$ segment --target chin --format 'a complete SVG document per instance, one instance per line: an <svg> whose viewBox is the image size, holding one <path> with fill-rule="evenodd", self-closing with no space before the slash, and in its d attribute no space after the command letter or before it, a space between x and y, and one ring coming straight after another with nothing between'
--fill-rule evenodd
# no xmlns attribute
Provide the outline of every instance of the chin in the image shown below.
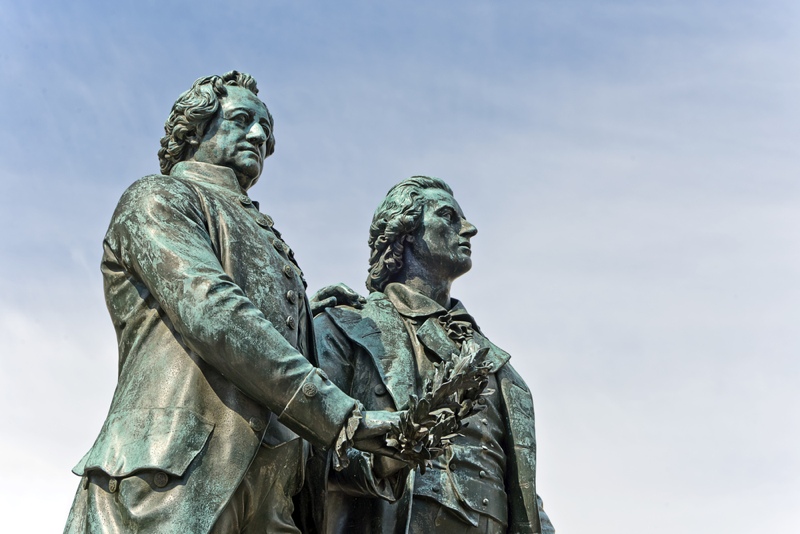
<svg viewBox="0 0 800 534"><path fill-rule="evenodd" d="M453 271L454 277L459 277L465 274L470 271L472 266L472 262L470 258L466 258L456 266L454 266Z"/></svg>
<svg viewBox="0 0 800 534"><path fill-rule="evenodd" d="M260 172L253 172L253 170L245 168L238 171L237 173L239 180L241 186L246 190L250 188L257 183L260 177Z"/></svg>

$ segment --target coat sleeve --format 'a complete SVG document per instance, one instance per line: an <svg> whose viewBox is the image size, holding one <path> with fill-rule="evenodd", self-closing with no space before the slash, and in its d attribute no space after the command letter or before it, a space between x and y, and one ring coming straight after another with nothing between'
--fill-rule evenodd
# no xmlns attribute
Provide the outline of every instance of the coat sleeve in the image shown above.
<svg viewBox="0 0 800 534"><path fill-rule="evenodd" d="M506 364L497 372L504 405L504 416L507 422L507 477L506 484L509 501L509 532L515 534L555 534L554 528L549 518L543 509L542 501L536 490L536 448L534 408L531 393L523 381L510 364Z"/></svg>
<svg viewBox="0 0 800 534"><path fill-rule="evenodd" d="M350 449L348 453L349 465L338 472L329 465L327 479L328 489L342 492L355 497L375 497L394 502L402 496L408 469L404 469L390 477L380 478L375 475L373 469L373 457L371 453ZM349 339L325 312L315 317L314 326L319 364L335 384L348 394L352 394L356 367L365 355L358 353L364 350Z"/></svg>
<svg viewBox="0 0 800 534"><path fill-rule="evenodd" d="M555 530L553 525L543 507L543 502L540 496L537 493L537 503L540 522L541 530L541 534L555 534Z"/></svg>
<svg viewBox="0 0 800 534"><path fill-rule="evenodd" d="M140 180L123 195L109 229L105 246L112 248L124 267L143 283L187 346L245 393L278 415L281 421L300 435L318 445L327 446L333 443L343 424L354 408L356 402L322 377L308 360L289 344L223 269L213 248L199 194L188 185L169 177Z"/></svg>

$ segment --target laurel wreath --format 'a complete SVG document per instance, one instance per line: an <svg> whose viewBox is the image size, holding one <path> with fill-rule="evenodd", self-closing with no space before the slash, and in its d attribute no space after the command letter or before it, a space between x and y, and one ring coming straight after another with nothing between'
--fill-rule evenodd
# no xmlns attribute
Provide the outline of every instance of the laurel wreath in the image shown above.
<svg viewBox="0 0 800 534"><path fill-rule="evenodd" d="M436 364L433 379L425 383L423 398L411 395L407 411L401 415L399 424L392 426L386 437L386 445L397 450L408 463L418 467L423 474L432 464L431 460L443 454L452 443L453 439L461 435L458 431L468 425L467 418L483 410L485 406L479 403L479 398L493 394L493 390L486 388L491 365L483 360L489 349L481 347L469 338L461 345L460 354L452 353L450 361Z"/></svg>

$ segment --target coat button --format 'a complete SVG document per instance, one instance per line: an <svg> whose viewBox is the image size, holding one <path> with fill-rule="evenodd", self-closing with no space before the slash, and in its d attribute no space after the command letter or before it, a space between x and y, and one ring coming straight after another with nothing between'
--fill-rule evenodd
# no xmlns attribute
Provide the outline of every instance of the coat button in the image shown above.
<svg viewBox="0 0 800 534"><path fill-rule="evenodd" d="M484 418L480 420L483 425L488 425L488 420Z"/></svg>
<svg viewBox="0 0 800 534"><path fill-rule="evenodd" d="M293 290L289 290L286 294L286 299L292 304L296 304L297 302L297 295L295 291Z"/></svg>
<svg viewBox="0 0 800 534"><path fill-rule="evenodd" d="M274 248L280 252L286 252L284 244L279 240L275 239L271 241L274 247Z"/></svg>
<svg viewBox="0 0 800 534"><path fill-rule="evenodd" d="M448 466L449 470L451 471L455 471L457 466L455 463L450 463Z"/></svg>
<svg viewBox="0 0 800 534"><path fill-rule="evenodd" d="M438 486L434 486L433 485L432 490L434 493L438 493L440 492L440 488Z"/></svg>
<svg viewBox="0 0 800 534"><path fill-rule="evenodd" d="M268 216L264 214L263 214L256 220L257 224L265 228L271 228L273 224L273 223L272 219Z"/></svg>
<svg viewBox="0 0 800 534"><path fill-rule="evenodd" d="M241 195L239 198L239 202L244 206L249 206L252 202L250 198L246 195Z"/></svg>
<svg viewBox="0 0 800 534"><path fill-rule="evenodd" d="M296 326L296 320L294 316L288 316L286 319L286 324L289 329L294 330Z"/></svg>
<svg viewBox="0 0 800 534"><path fill-rule="evenodd" d="M302 388L303 394L310 398L313 397L318 393L318 389L316 385L312 383L305 383Z"/></svg>
<svg viewBox="0 0 800 534"><path fill-rule="evenodd" d="M249 420L249 424L255 432L262 432L266 428L266 424L261 418L257 417L251 417Z"/></svg>
<svg viewBox="0 0 800 534"><path fill-rule="evenodd" d="M169 481L169 477L164 471L159 471L154 474L153 481L154 485L159 488L163 488L167 485Z"/></svg>
<svg viewBox="0 0 800 534"><path fill-rule="evenodd" d="M317 368L316 371L318 375L319 376L324 380L326 381L329 380L327 373L322 369L321 368Z"/></svg>
<svg viewBox="0 0 800 534"><path fill-rule="evenodd" d="M294 273L292 268L290 265L286 264L282 269L283 273L287 278L291 279Z"/></svg>
<svg viewBox="0 0 800 534"><path fill-rule="evenodd" d="M484 498L482 501L483 505L485 506L489 504L489 500L488 498Z"/></svg>
<svg viewBox="0 0 800 534"><path fill-rule="evenodd" d="M110 493L114 493L117 491L118 487L118 482L115 478L111 478L108 483L108 490Z"/></svg>
<svg viewBox="0 0 800 534"><path fill-rule="evenodd" d="M388 392L383 384L379 384L374 387L374 393L379 396L383 396Z"/></svg>
<svg viewBox="0 0 800 534"><path fill-rule="evenodd" d="M485 478L487 475L486 471L485 470L481 470L479 473L479 475L481 478Z"/></svg>

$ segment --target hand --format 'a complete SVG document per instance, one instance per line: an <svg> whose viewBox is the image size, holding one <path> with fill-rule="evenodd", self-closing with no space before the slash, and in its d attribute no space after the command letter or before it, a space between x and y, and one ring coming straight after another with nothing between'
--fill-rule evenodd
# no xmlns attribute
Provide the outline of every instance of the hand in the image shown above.
<svg viewBox="0 0 800 534"><path fill-rule="evenodd" d="M386 456L374 455L373 458L373 471L378 478L386 478L410 466L406 463Z"/></svg>
<svg viewBox="0 0 800 534"><path fill-rule="evenodd" d="M367 300L343 283L338 284L330 285L325 287L316 292L310 299L311 312L315 316L324 311L324 309L338 305L345 305L361 309Z"/></svg>
<svg viewBox="0 0 800 534"><path fill-rule="evenodd" d="M400 421L400 414L405 412L373 411L365 411L359 425L353 437L353 447L366 452L370 452L376 455L387 456L402 461L403 458L397 450L386 446L386 436L393 424L398 425Z"/></svg>

